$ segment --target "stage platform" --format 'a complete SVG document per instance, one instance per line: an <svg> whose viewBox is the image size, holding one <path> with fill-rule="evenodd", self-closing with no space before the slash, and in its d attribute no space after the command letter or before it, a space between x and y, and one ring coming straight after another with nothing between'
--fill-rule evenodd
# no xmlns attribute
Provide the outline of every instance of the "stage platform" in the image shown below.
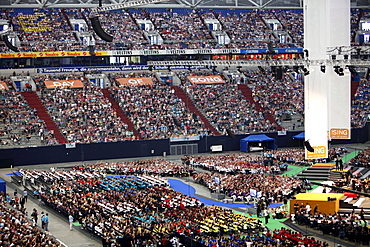
<svg viewBox="0 0 370 247"><path fill-rule="evenodd" d="M317 203L319 210L319 212L327 214L333 214L334 212L338 212L339 208L339 202L342 197L344 197L344 193L300 193L295 196L295 199L290 199L290 213L294 213L294 205L297 201L299 205L308 203L311 206L312 214L314 209Z"/></svg>
<svg viewBox="0 0 370 247"><path fill-rule="evenodd" d="M315 163L317 164L313 164L312 167L335 167L335 163Z"/></svg>

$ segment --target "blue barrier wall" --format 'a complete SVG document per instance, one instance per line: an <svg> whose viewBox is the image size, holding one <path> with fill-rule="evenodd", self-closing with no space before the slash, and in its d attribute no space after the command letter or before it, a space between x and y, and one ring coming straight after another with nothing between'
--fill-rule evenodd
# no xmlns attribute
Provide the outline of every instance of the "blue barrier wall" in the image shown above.
<svg viewBox="0 0 370 247"><path fill-rule="evenodd" d="M139 157L162 156L165 151L167 155L170 154L170 139L163 139L161 140L148 140L104 143L76 144L76 148L68 148L64 145L11 149L0 149L0 167L8 167L12 166L41 164L84 161L95 160L101 160L125 158ZM211 136L203 137L197 141L176 142L172 145L198 143L198 153L205 153L210 152L211 145L223 145L223 151L240 151L240 140L249 135L236 135L234 139L228 136ZM277 148L298 147L303 148L303 140L293 139L293 136L298 134L302 131L290 131L283 135L278 135L278 133L268 133L267 136L274 138ZM330 144L364 143L368 141L369 136L368 123L363 129L352 129L351 140L332 140Z"/></svg>
<svg viewBox="0 0 370 247"><path fill-rule="evenodd" d="M6 195L6 181L4 181L4 180L0 178L0 192L4 192Z"/></svg>

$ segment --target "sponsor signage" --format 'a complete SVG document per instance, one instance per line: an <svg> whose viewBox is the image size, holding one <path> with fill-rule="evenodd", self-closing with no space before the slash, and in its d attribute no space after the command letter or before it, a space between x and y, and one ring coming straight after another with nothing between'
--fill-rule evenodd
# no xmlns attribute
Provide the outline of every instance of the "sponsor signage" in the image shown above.
<svg viewBox="0 0 370 247"><path fill-rule="evenodd" d="M268 52L268 49L175 49L171 50L124 50L102 51L95 51L95 56L137 56L160 55L169 55L192 54L260 54ZM0 53L0 58L21 58L44 57L65 57L86 56L90 56L90 51L59 51L57 52L30 52L8 53ZM278 54L289 53L303 53L303 48L287 48L285 49L279 48L273 50Z"/></svg>
<svg viewBox="0 0 370 247"><path fill-rule="evenodd" d="M63 51L59 52L29 52L9 53L0 53L0 58L23 58L42 57L65 57L86 56L90 56L90 52L88 51ZM95 56L106 56L108 55L108 51L95 51Z"/></svg>
<svg viewBox="0 0 370 247"><path fill-rule="evenodd" d="M170 142L174 142L189 141L196 141L200 140L200 136L181 136L177 137L170 137Z"/></svg>
<svg viewBox="0 0 370 247"><path fill-rule="evenodd" d="M334 128L330 129L330 139L350 139L350 130L345 128Z"/></svg>
<svg viewBox="0 0 370 247"><path fill-rule="evenodd" d="M0 90L9 90L9 89L6 83L4 82L0 82Z"/></svg>
<svg viewBox="0 0 370 247"><path fill-rule="evenodd" d="M152 85L153 83L152 79L148 77L144 77L142 78L118 78L117 80L120 84L121 85Z"/></svg>
<svg viewBox="0 0 370 247"><path fill-rule="evenodd" d="M306 158L309 159L316 159L327 158L327 151L325 146L313 146L314 152L308 152L310 151L306 150Z"/></svg>
<svg viewBox="0 0 370 247"><path fill-rule="evenodd" d="M47 80L43 82L45 83L45 85L48 89L61 88L82 88L83 86L83 84L81 80Z"/></svg>
<svg viewBox="0 0 370 247"><path fill-rule="evenodd" d="M225 81L221 78L222 77L218 75L216 76L189 76L187 77L190 82L194 84L210 84L225 83Z"/></svg>
<svg viewBox="0 0 370 247"><path fill-rule="evenodd" d="M55 67L49 68L40 68L36 69L37 74L38 73L71 73L84 72L109 71L136 71L149 70L149 66L145 65L141 66L141 65L137 66L107 66L85 67L63 67L53 68ZM173 70L181 70L188 69L188 66L184 65L173 65L175 66L170 66L172 71ZM153 70L163 70L167 71L168 70L168 66L162 65L164 66L158 65L152 67ZM204 65L193 65L192 64L191 69L204 69L207 67Z"/></svg>

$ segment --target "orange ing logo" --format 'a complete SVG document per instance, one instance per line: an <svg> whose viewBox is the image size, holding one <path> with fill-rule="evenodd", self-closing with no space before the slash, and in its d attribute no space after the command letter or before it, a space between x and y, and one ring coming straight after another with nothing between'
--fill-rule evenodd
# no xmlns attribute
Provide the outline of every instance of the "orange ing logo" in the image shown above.
<svg viewBox="0 0 370 247"><path fill-rule="evenodd" d="M326 158L327 156L327 150L325 146L315 146L313 147L314 151L315 152L310 152L306 150L306 155L307 159L311 159Z"/></svg>
<svg viewBox="0 0 370 247"><path fill-rule="evenodd" d="M348 129L341 129L337 128L334 128L330 129L330 138L333 139L349 139L349 133L350 133Z"/></svg>

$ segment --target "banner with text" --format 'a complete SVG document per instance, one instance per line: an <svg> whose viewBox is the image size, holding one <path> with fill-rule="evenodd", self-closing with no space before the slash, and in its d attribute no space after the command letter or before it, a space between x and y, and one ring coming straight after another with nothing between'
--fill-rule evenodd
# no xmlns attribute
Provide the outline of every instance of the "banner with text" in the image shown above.
<svg viewBox="0 0 370 247"><path fill-rule="evenodd" d="M82 88L83 86L83 84L81 80L47 80L45 81L44 81L46 88L50 89L59 88Z"/></svg>
<svg viewBox="0 0 370 247"><path fill-rule="evenodd" d="M149 70L149 66L147 65L138 65L136 66L98 66L92 67L88 66L74 67L62 67L54 68L56 67L44 68L38 68L36 69L36 73L75 73L79 72L92 73L98 73L99 71L103 72L110 71L114 72L115 71L136 71ZM182 65L172 65L174 66L170 66L171 70L181 70L188 69L188 66ZM151 68L154 70L163 70L168 71L168 66L166 65L156 65ZM189 68L194 69L204 69L207 67L204 65L193 65Z"/></svg>
<svg viewBox="0 0 370 247"><path fill-rule="evenodd" d="M208 54L265 54L269 49L173 49L171 50L123 50L101 51L95 51L95 56L136 56L159 55L175 55ZM90 51L58 51L56 52L32 52L4 53L0 53L0 58L21 58L44 57L69 57L86 56L90 56ZM278 54L291 53L303 53L303 48L277 48L273 50Z"/></svg>
<svg viewBox="0 0 370 247"><path fill-rule="evenodd" d="M29 52L9 53L0 53L0 58L19 58L46 57L50 58L51 57L71 57L86 56L90 56L90 52L88 51L63 51L59 52ZM95 56L106 56L108 55L108 51L95 51Z"/></svg>
<svg viewBox="0 0 370 247"><path fill-rule="evenodd" d="M225 82L221 77L221 76L216 75L218 76L189 76L187 77L190 82L194 84L210 84L225 83Z"/></svg>
<svg viewBox="0 0 370 247"><path fill-rule="evenodd" d="M142 78L118 78L117 80L120 84L121 85L152 85L153 83L152 79L148 77L144 77Z"/></svg>
<svg viewBox="0 0 370 247"><path fill-rule="evenodd" d="M0 90L9 90L9 89L6 83L4 82L0 82Z"/></svg>

